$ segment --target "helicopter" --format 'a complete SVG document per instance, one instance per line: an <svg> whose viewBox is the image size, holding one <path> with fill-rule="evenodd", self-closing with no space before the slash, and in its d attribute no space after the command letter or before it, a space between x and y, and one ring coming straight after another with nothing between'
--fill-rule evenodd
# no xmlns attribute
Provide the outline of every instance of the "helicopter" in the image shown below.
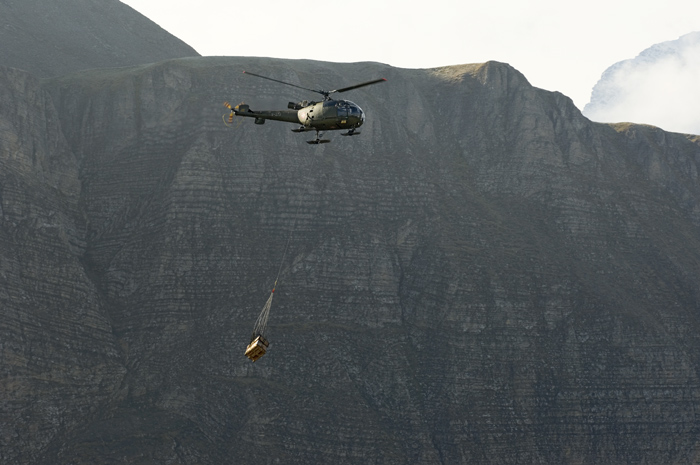
<svg viewBox="0 0 700 465"><path fill-rule="evenodd" d="M261 75L243 71L246 74L309 91L318 93L323 96L323 100L318 102L314 101L288 102L288 110L262 111L253 111L245 102L233 107L227 102L223 105L231 110L228 122L233 122L233 115L255 118L255 124L264 124L266 120L282 121L301 125L296 129L291 130L296 133L316 131L316 138L306 143L313 144L319 144L331 142L327 139L321 139L321 131L348 129L342 136L353 136L361 134L357 129L364 123L365 117L363 110L356 104L348 100L335 100L329 96L334 93L339 93L386 81L386 79L382 78L331 91L311 89Z"/></svg>

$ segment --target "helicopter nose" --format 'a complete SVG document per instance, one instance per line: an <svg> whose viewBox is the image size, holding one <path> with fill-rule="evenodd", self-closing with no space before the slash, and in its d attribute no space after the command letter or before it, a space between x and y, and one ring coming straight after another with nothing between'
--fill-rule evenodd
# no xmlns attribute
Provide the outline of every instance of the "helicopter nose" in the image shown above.
<svg viewBox="0 0 700 465"><path fill-rule="evenodd" d="M347 119L343 121L344 127L349 127L356 128L362 125L364 121L364 114L362 110L358 105L353 102L349 101L341 101L339 108L339 115L343 112Z"/></svg>
<svg viewBox="0 0 700 465"><path fill-rule="evenodd" d="M361 110L357 112L350 116L349 121L352 125L354 127L359 127L363 125L365 118L364 111L363 113Z"/></svg>
<svg viewBox="0 0 700 465"><path fill-rule="evenodd" d="M365 117L364 113L360 107L355 104L353 104L350 109L350 119L354 126L357 127L361 126L364 123Z"/></svg>

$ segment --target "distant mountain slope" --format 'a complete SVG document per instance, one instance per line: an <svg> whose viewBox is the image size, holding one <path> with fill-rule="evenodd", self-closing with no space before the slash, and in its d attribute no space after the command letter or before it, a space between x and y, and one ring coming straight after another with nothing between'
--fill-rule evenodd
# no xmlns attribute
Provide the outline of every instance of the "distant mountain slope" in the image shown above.
<svg viewBox="0 0 700 465"><path fill-rule="evenodd" d="M26 70L40 77L50 77L90 68L116 67L136 65L182 57L199 56L195 50L128 6L116 0L64 0L57 2L50 0L3 0L0 4L0 65Z"/></svg>
<svg viewBox="0 0 700 465"><path fill-rule="evenodd" d="M698 139L639 125L591 123L565 96L533 88L522 74L501 62L427 70L402 70L375 63L338 64L307 61L217 57L183 59L130 68L92 70L43 81L14 70L0 72L0 427L0 463L43 465L143 463L523 464L696 463L700 453L700 197ZM331 144L312 147L283 123L223 125L221 100L246 101L254 108L278 108L310 94L241 74L243 68L300 85L329 89L384 76L388 83L348 94L368 113L361 135L350 139L330 132ZM290 237L269 326L270 353L253 365L243 354L254 321L272 286Z"/></svg>
<svg viewBox="0 0 700 465"><path fill-rule="evenodd" d="M630 121L657 125L667 130L695 134L700 134L700 108L697 103L700 99L700 89L697 84L700 80L700 31L684 35L676 40L656 44L643 51L635 58L616 63L608 68L593 89L591 99L584 109L584 115L596 121L605 122Z"/></svg>

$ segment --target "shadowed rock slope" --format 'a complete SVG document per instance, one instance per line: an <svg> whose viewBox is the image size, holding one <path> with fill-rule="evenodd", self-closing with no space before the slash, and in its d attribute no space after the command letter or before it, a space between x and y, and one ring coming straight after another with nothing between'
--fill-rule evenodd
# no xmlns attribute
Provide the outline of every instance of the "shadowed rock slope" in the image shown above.
<svg viewBox="0 0 700 465"><path fill-rule="evenodd" d="M496 62L428 70L404 70L373 63L343 64L249 58L191 58L126 69L89 71L42 82L12 70L2 73L0 134L1 256L0 460L4 463L88 464L103 463L484 463L689 463L697 460L699 450L700 368L700 190L697 182L700 147L696 139L645 126L595 124L584 118L567 97L533 88L517 70ZM246 69L308 87L335 88L383 76L389 82L348 93L369 116L360 136L346 139L330 131L331 144L310 146L286 124L224 126L222 100L245 101L254 109L273 109L313 95L241 74ZM269 326L270 352L254 365L242 355L258 313L267 298L292 229Z"/></svg>
<svg viewBox="0 0 700 465"><path fill-rule="evenodd" d="M55 76L91 68L131 66L182 57L199 56L195 50L128 6L117 0L3 0L0 4L0 66L19 68L41 77Z"/></svg>

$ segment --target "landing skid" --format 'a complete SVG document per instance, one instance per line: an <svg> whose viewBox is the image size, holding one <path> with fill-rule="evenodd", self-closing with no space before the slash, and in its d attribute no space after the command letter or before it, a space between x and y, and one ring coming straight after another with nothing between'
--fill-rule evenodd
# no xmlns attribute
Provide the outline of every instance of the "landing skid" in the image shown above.
<svg viewBox="0 0 700 465"><path fill-rule="evenodd" d="M319 144L330 143L331 141L327 139L320 139L320 134L318 130L316 132L316 139L311 141L307 141L308 144Z"/></svg>
<svg viewBox="0 0 700 465"><path fill-rule="evenodd" d="M341 133L342 136L348 136L359 135L360 133L361 132L357 131L353 128L354 129L350 129L348 132L344 133Z"/></svg>

